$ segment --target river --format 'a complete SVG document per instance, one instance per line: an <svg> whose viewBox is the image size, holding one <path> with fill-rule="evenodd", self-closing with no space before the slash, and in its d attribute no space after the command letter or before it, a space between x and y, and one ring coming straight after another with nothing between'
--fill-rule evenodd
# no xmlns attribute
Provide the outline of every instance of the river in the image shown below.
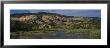
<svg viewBox="0 0 110 48"><path fill-rule="evenodd" d="M32 33L32 35L30 36L18 35L11 35L11 38L14 39L89 39L88 35L84 34L68 34L63 31L58 31L54 32L44 33Z"/></svg>

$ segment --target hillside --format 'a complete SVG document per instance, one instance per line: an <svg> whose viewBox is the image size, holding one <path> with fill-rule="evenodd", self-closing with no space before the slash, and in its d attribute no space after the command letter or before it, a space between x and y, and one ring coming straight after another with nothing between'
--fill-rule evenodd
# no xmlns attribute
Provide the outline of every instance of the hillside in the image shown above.
<svg viewBox="0 0 110 48"><path fill-rule="evenodd" d="M87 17L73 16L67 16L53 13L49 13L41 12L39 13L31 13L19 14L15 14L11 15L11 19L10 17L11 21L11 26L12 30L10 31L15 31L12 29L18 30L31 30L42 29L46 27L47 28L55 28L56 27L61 28L65 27L64 28L70 27L79 29L77 28L83 28L87 29L94 28L92 29L99 28L100 28L100 18L96 17ZM21 27L21 29L17 29L16 29L18 25L19 28Z"/></svg>
<svg viewBox="0 0 110 48"><path fill-rule="evenodd" d="M59 39L57 38L62 39L100 39L101 37L101 19L98 17L90 17L74 16L68 16L54 13L38 12L40 13L31 13L15 14L11 14L10 17L10 29L11 35L10 33L10 38L15 39L15 38L19 39L17 38L26 39L24 38L28 39L32 38L33 39L41 39L39 38L46 39L56 39L54 38Z"/></svg>

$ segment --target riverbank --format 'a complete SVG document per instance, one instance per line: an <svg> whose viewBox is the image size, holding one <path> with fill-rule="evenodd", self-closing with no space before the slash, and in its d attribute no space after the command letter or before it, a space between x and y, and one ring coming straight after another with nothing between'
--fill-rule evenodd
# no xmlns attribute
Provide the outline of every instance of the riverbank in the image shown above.
<svg viewBox="0 0 110 48"><path fill-rule="evenodd" d="M63 30L54 30L40 31L21 31L15 32L11 32L10 38L13 39L100 39L101 37L101 30L99 29L67 29Z"/></svg>

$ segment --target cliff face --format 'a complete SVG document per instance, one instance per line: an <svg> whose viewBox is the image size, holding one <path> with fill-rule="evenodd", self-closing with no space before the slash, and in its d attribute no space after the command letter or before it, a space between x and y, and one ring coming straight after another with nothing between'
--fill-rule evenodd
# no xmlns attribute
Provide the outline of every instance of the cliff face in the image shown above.
<svg viewBox="0 0 110 48"><path fill-rule="evenodd" d="M37 29L49 28L47 29L52 28L56 28L54 27L63 28L69 27L76 28L88 28L86 29L93 28L100 28L100 18L96 17L82 17L72 16L68 16L52 13L40 13L36 14L17 14L11 15L11 19L10 17L11 23L11 30L12 32L15 27L15 30L25 30L25 29L28 30L37 30L35 29L39 30ZM18 25L19 27L20 28L16 29L17 27ZM27 29L28 28L30 29Z"/></svg>

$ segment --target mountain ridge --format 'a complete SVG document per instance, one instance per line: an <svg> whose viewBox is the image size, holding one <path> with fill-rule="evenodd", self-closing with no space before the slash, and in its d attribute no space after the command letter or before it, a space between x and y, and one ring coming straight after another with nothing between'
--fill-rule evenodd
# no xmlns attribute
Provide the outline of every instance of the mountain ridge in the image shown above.
<svg viewBox="0 0 110 48"><path fill-rule="evenodd" d="M72 16L65 15L56 13L51 13L43 12L39 12L37 13L20 13L14 14L10 14L10 16L23 15L36 15L45 14L56 15L61 16L65 16L72 17ZM94 17L96 16L74 16L73 14L73 17ZM98 18L100 18L99 16Z"/></svg>

